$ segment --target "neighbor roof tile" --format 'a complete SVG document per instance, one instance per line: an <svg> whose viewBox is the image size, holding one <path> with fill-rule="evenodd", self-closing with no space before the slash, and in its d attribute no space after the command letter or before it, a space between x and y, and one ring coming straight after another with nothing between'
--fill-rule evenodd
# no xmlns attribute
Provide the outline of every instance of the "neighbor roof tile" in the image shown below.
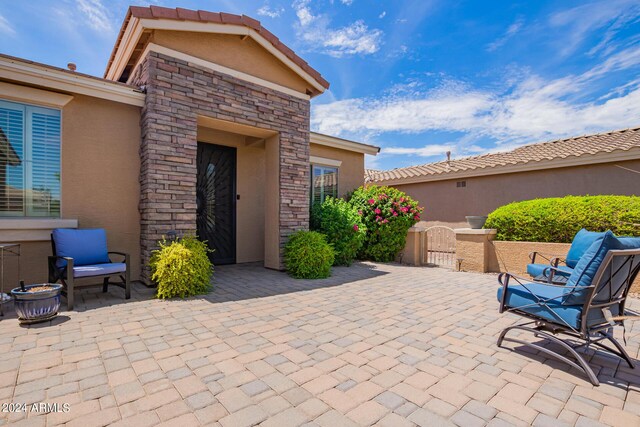
<svg viewBox="0 0 640 427"><path fill-rule="evenodd" d="M424 176L426 181L429 177L492 168L496 168L496 173L500 173L500 168L516 165L523 165L540 162L541 166L560 159L595 155L603 153L611 153L617 151L627 151L634 148L640 148L640 127L569 138L527 145L515 149L507 152L494 153L426 164L384 171L371 172L371 170L365 171L365 181L370 182L400 183L404 180ZM588 164L587 158L584 164Z"/></svg>

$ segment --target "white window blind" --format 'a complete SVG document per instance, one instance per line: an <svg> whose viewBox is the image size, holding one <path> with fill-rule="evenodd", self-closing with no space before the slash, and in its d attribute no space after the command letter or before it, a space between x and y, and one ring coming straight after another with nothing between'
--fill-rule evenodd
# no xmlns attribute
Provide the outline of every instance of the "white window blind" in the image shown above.
<svg viewBox="0 0 640 427"><path fill-rule="evenodd" d="M61 136L60 111L52 109L4 101L0 101L0 216L60 217L60 142Z"/></svg>

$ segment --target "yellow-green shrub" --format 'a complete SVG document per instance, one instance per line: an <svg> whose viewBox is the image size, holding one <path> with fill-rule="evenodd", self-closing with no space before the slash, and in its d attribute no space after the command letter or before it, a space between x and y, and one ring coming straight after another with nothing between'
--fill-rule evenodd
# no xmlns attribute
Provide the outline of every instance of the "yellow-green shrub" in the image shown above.
<svg viewBox="0 0 640 427"><path fill-rule="evenodd" d="M331 267L334 262L335 253L333 247L328 243L325 235L314 231L298 231L290 236L284 248L284 257L286 269L288 274L295 278L310 279L316 279L329 277L331 272Z"/></svg>
<svg viewBox="0 0 640 427"><path fill-rule="evenodd" d="M158 284L157 291L157 298L167 298L178 297L183 298L208 292L212 288L210 283L213 272L213 266L208 257L209 250L205 243L198 240L192 236L188 236L169 242L165 241L160 242L160 248L153 252L150 263L152 278Z"/></svg>
<svg viewBox="0 0 640 427"><path fill-rule="evenodd" d="M627 236L640 236L640 201L640 197L634 196L622 196L604 195L602 196L569 196L558 198L545 198L511 203L497 209L490 214L484 227L497 229L496 240L551 242L560 242L569 243L580 229L585 228L591 231L601 231L612 230L616 235Z"/></svg>

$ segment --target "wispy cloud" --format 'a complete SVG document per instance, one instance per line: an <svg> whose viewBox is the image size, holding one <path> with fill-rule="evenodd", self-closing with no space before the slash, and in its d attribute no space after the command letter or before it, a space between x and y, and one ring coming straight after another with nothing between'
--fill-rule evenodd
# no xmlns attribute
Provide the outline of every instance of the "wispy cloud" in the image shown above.
<svg viewBox="0 0 640 427"><path fill-rule="evenodd" d="M85 19L85 23L91 28L96 31L113 32L114 28L110 17L109 10L102 4L101 0L75 0L79 11Z"/></svg>
<svg viewBox="0 0 640 427"><path fill-rule="evenodd" d="M16 35L16 32L9 22L4 16L0 15L0 33L1 33L8 36L12 36Z"/></svg>
<svg viewBox="0 0 640 427"><path fill-rule="evenodd" d="M640 17L640 4L635 0L609 0L607 1L592 1L585 4L553 13L549 17L548 23L551 28L562 29L558 42L562 44L561 54L566 55L573 53L594 31L605 29L599 43L590 50L590 55L601 51L606 54L610 52L609 45L614 39L616 34L630 23L637 22Z"/></svg>
<svg viewBox="0 0 640 427"><path fill-rule="evenodd" d="M518 33L521 29L525 21L521 18L518 18L515 22L510 25L502 36L491 43L487 45L486 49L488 52L492 52L503 46L506 42Z"/></svg>
<svg viewBox="0 0 640 427"><path fill-rule="evenodd" d="M379 50L383 32L377 29L370 29L362 20L358 20L346 26L339 28L331 28L329 18L323 14L314 15L311 9L309 0L296 0L293 5L298 21L295 28L298 38L304 41L309 48L337 57L360 54L373 54Z"/></svg>
<svg viewBox="0 0 640 427"><path fill-rule="evenodd" d="M435 88L424 90L420 85L399 91L392 91L381 97L355 98L314 106L311 127L320 132L339 135L377 135L394 132L409 134L437 131L463 133L464 144L457 146L454 152L471 152L477 140L489 139L495 142L495 147L484 147L485 151L507 148L530 142L626 127L640 124L640 87L623 85L610 92L607 100L584 101L590 88L599 79L613 72L640 66L640 45L611 56L601 64L579 75L570 75L559 79L547 80L535 75L524 74L507 88L497 89L479 89L457 81L445 81ZM406 154L425 156L446 151L447 144L431 147L392 147L385 151L390 154Z"/></svg>
<svg viewBox="0 0 640 427"><path fill-rule="evenodd" d="M352 5L354 0L340 0L341 3L345 5L349 5L348 6Z"/></svg>
<svg viewBox="0 0 640 427"><path fill-rule="evenodd" d="M265 4L257 10L257 14L261 16L266 16L270 18L276 18L280 16L284 11L284 8L280 7L281 8L272 8L267 4Z"/></svg>

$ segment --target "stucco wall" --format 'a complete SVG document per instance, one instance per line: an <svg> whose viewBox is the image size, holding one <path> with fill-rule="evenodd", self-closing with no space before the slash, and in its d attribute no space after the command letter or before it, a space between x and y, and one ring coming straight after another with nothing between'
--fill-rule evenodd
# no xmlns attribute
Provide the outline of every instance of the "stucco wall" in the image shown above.
<svg viewBox="0 0 640 427"><path fill-rule="evenodd" d="M509 174L420 183L394 186L418 200L425 209L422 219L428 221L437 221L450 224L458 224L465 221L466 215L486 215L498 207L511 202L544 197L556 197L568 195L597 195L601 194L634 195L640 194L640 175L618 167L612 163L594 165ZM616 163L626 168L640 171L640 160ZM456 187L456 181L466 181L466 187L460 188Z"/></svg>
<svg viewBox="0 0 640 427"><path fill-rule="evenodd" d="M364 184L364 154L335 148L320 145L311 143L310 146L310 155L329 159L342 161L338 174L338 188L339 196L343 196L348 192L352 191Z"/></svg>
<svg viewBox="0 0 640 427"><path fill-rule="evenodd" d="M81 228L106 228L109 250L128 252L131 256L133 280L137 280L140 273L140 256L139 245L140 223L138 211L139 187L140 108L105 100L80 95L76 95L62 110L61 177L61 217L65 219L77 219ZM52 254L49 240L36 242L23 242L21 249L21 276L28 284L47 281L47 256ZM11 271L14 267L9 259L7 265L10 280L18 275Z"/></svg>
<svg viewBox="0 0 640 427"><path fill-rule="evenodd" d="M236 182L237 194L241 197L236 203L236 263L264 261L265 211L265 143L246 146L244 136L203 127L198 127L198 141L227 146L236 147L237 151L237 161Z"/></svg>
<svg viewBox="0 0 640 427"><path fill-rule="evenodd" d="M305 94L309 84L250 37L244 40L239 36L235 35L213 34L177 31L155 30L150 41L154 43L166 47L240 71L295 90Z"/></svg>

